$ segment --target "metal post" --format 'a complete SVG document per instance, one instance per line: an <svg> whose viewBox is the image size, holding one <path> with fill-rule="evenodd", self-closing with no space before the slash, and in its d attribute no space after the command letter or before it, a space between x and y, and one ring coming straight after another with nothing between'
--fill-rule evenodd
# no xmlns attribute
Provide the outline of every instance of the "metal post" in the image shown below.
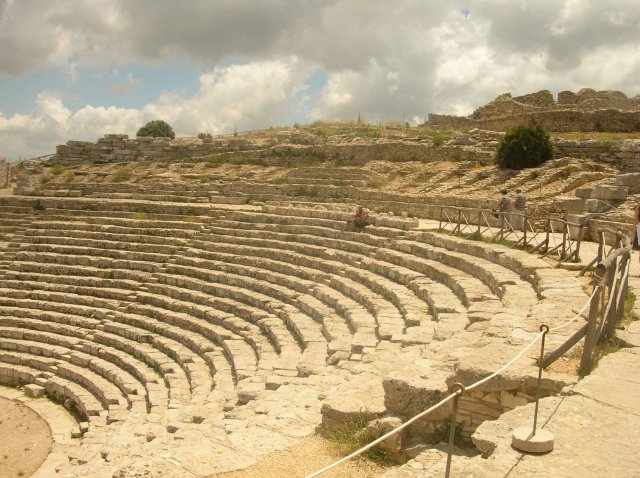
<svg viewBox="0 0 640 478"><path fill-rule="evenodd" d="M505 219L505 215L504 213L500 213L501 222L500 225L500 240L503 240L504 229Z"/></svg>
<svg viewBox="0 0 640 478"><path fill-rule="evenodd" d="M564 222L566 223L563 223L562 242L562 246L560 260L564 260L566 256L566 243L568 228L568 223Z"/></svg>
<svg viewBox="0 0 640 478"><path fill-rule="evenodd" d="M545 342L546 335L550 329L545 323L540 326L540 330L543 334L541 338L541 345L539 361L537 387L533 426L531 437L534 437L536 433L537 423L539 404L541 389L541 381L543 366L543 362Z"/></svg>
<svg viewBox="0 0 640 478"><path fill-rule="evenodd" d="M458 234L461 230L462 214L462 209L458 209L458 213L457 230Z"/></svg>
<svg viewBox="0 0 640 478"><path fill-rule="evenodd" d="M479 239L481 236L481 225L482 211L480 207L478 210L478 224L477 233Z"/></svg>
<svg viewBox="0 0 640 478"><path fill-rule="evenodd" d="M439 226L438 231L441 231L442 229L442 225L443 217L444 207L441 207L440 210Z"/></svg>
<svg viewBox="0 0 640 478"><path fill-rule="evenodd" d="M523 228L523 245L525 248L528 244L527 243L527 231L528 219L526 213L523 216L522 220Z"/></svg>
<svg viewBox="0 0 640 478"><path fill-rule="evenodd" d="M449 446L446 467L445 478L449 478L452 458L453 449L455 436L456 420L458 404L460 396L464 393L465 389L464 385L460 383L454 383L452 387L453 392L456 393L454 399L453 408L450 425Z"/></svg>

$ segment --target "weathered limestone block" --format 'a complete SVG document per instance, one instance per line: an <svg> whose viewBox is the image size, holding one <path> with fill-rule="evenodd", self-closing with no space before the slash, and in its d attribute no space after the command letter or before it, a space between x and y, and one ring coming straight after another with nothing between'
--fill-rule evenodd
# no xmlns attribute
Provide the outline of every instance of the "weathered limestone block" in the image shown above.
<svg viewBox="0 0 640 478"><path fill-rule="evenodd" d="M411 372L407 370L389 375L383 381L385 395L384 402L387 409L392 414L410 418L427 409L449 394L449 389L446 383L447 372L431 368L428 372L430 377L423 377L416 375L415 370ZM451 404L447 403L428 416L429 420L444 420L451 414Z"/></svg>
<svg viewBox="0 0 640 478"><path fill-rule="evenodd" d="M623 201L627 196L630 189L626 186L604 185L597 185L592 193L591 198L595 199Z"/></svg>
<svg viewBox="0 0 640 478"><path fill-rule="evenodd" d="M578 197L569 197L559 196L554 199L554 203L556 204L568 214L578 214L584 211L585 205L585 199Z"/></svg>
<svg viewBox="0 0 640 478"><path fill-rule="evenodd" d="M625 186L629 189L628 194L636 194L640 193L640 173L629 173L617 176L616 181L616 185L621 186Z"/></svg>
<svg viewBox="0 0 640 478"><path fill-rule="evenodd" d="M590 187L584 187L582 188L577 188L575 191L575 196L579 198L586 199L590 199L593 197L594 189L596 188Z"/></svg>
<svg viewBox="0 0 640 478"><path fill-rule="evenodd" d="M586 199L584 205L585 203L585 211L589 213L597 213L604 212L612 208L608 203L598 199Z"/></svg>
<svg viewBox="0 0 640 478"><path fill-rule="evenodd" d="M45 388L41 386L34 384L28 384L23 387L23 389L25 393L28 397L37 398L43 396L45 392Z"/></svg>
<svg viewBox="0 0 640 478"><path fill-rule="evenodd" d="M371 421L365 429L365 432L369 438L376 439L382 436L403 424L402 418L391 416L387 416ZM406 438L406 429L403 429L385 440L378 445L381 449L385 450L387 454L390 458L399 458L403 450Z"/></svg>
<svg viewBox="0 0 640 478"><path fill-rule="evenodd" d="M369 374L361 374L354 377L346 384L333 391L330 397L323 402L321 409L323 427L335 427L362 415L370 420L386 413L385 402L385 394L382 381L379 377Z"/></svg>

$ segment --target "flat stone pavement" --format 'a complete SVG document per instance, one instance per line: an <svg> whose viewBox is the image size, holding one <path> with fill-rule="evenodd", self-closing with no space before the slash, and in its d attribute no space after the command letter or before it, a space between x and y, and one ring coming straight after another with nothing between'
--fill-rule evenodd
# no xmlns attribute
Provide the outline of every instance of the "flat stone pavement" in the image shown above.
<svg viewBox="0 0 640 478"><path fill-rule="evenodd" d="M516 408L493 421L486 421L479 427L474 436L477 446L489 458L454 456L451 476L471 478L517 478L558 477L563 478L640 477L640 453L638 447L640 443L640 320L637 320L624 330L619 330L617 334L628 346L601 359L598 366L589 376L564 390L562 395L541 399L538 425L554 434L555 447L552 452L540 455L524 454L510 447L513 430L532 423L534 404ZM385 478L420 478L444 476L446 456L443 451L434 449L426 452L399 468L384 474ZM633 251L629 285L636 298L633 314L640 319L640 263L638 253ZM596 254L597 243L583 243L581 256L586 263ZM424 228L433 228L431 224L424 224Z"/></svg>

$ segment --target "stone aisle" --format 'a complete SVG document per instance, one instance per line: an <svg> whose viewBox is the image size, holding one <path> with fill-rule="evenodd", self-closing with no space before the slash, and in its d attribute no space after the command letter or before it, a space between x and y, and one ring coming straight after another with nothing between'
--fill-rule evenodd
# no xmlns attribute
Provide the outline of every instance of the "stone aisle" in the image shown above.
<svg viewBox="0 0 640 478"><path fill-rule="evenodd" d="M636 296L634 313L636 320L625 330L619 330L617 335L630 346L605 357L590 375L574 385L568 386L560 396L541 399L538 424L555 435L555 447L552 452L542 455L530 455L517 452L510 446L513 429L532 423L534 403L506 413L496 420L483 422L474 435L474 440L484 456L468 457L460 455L454 456L451 476L458 478L522 478L553 477L563 478L640 477L640 455L637 447L640 442L640 338L640 266L637 252L633 251L629 287ZM383 478L411 478L444 477L446 456L443 450L433 449L425 452L401 467L387 472ZM595 254L597 244L585 243L582 256L588 260Z"/></svg>

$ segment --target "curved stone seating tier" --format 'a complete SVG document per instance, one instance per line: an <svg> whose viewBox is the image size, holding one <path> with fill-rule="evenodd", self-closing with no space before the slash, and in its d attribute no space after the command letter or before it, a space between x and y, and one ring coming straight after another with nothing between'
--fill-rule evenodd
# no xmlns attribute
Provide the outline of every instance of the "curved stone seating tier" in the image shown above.
<svg viewBox="0 0 640 478"><path fill-rule="evenodd" d="M37 383L42 383L48 395L55 400L63 401L68 400L72 402L83 418L87 418L91 419L98 416L105 410L99 400L88 391L74 383L61 378L47 375L47 373L20 363L0 362L0 383L4 385L15 386ZM35 359L30 359L29 362L33 361Z"/></svg>
<svg viewBox="0 0 640 478"><path fill-rule="evenodd" d="M209 341L187 330L158 323L146 316L136 316L85 306L84 313L102 317L100 324L90 323L93 330L85 331L75 329L76 335L90 333L92 341L127 352L161 373L168 387L174 386L171 392L172 400L183 404L192 400L183 398L184 390L179 393L174 390L180 388L193 391L198 390L200 398L196 402L203 402L206 395L213 387L211 376L214 369L211 361L199 357L197 351L203 354L215 351L216 347ZM62 300L65 295L46 295L42 292L30 292L29 297L41 295L48 300L36 300L19 297L21 291L6 289L2 291L6 297L0 301L3 306L37 308L44 310L49 314L53 311L78 312L79 304L61 304L52 300ZM71 301L79 298L70 293L65 296ZM182 380L177 377L178 371L184 372ZM169 383L168 374L172 374L172 383ZM74 330L68 329L69 334L74 335ZM83 324L80 319L73 322ZM92 300L84 298L84 302ZM226 367L217 365L222 369Z"/></svg>
<svg viewBox="0 0 640 478"><path fill-rule="evenodd" d="M62 222L38 221L33 223L25 230L24 234L27 238L40 235L50 237L55 235L82 237L81 235L105 235L123 236L124 239L133 238L143 243L148 242L157 241L168 238L175 238L174 244L179 244L186 239L194 236L197 232L187 229L136 228L132 227L95 224L87 224L79 222ZM143 239L144 235L148 239Z"/></svg>
<svg viewBox="0 0 640 478"><path fill-rule="evenodd" d="M209 376L209 367L191 353L180 343L164 337L153 337L148 331L130 328L125 325L102 320L95 328L85 331L75 326L65 326L70 337L85 335L85 339L77 339L72 348L94 356L113 358L116 365L124 364L122 368L128 371L143 383L147 392L146 398L148 409L152 411L157 408L166 409L169 404L179 407L204 402L212 382ZM53 330L53 325L40 322L37 318L41 316L64 323L69 320L69 315L50 311L57 305L53 303L30 303L26 301L14 300L6 310L12 316L29 317L29 321L25 322L25 326L49 331ZM57 340L56 345L65 344L64 337L47 337L41 334L38 336L49 343ZM198 398L191 396L191 390L197 391ZM143 317L137 323L143 323L149 318ZM44 312L34 310L37 304ZM75 324L81 322L76 319L70 321ZM176 363L179 359L183 365ZM60 332L60 326L55 331Z"/></svg>
<svg viewBox="0 0 640 478"><path fill-rule="evenodd" d="M268 209L275 209L282 210L281 213L263 213L259 214L252 211L224 211L224 219L251 224L272 224L310 226L319 226L342 231L346 230L346 220L351 219L352 215L340 212L333 213L314 209L307 209L303 212L308 212L309 216L296 215L296 208L271 208L264 206ZM418 225L417 220L378 216L372 215L373 219L388 223L367 229L368 233L380 236L396 236L404 234L402 228L407 230ZM386 224L393 224L392 227Z"/></svg>
<svg viewBox="0 0 640 478"><path fill-rule="evenodd" d="M343 221L343 229L347 220L353 219L355 210L349 212L341 210L336 210L328 208L317 208L287 207L272 205L268 203L262 207L264 213L286 216L316 218L327 219L335 221ZM413 219L389 216L372 213L370 213L369 219L372 225L401 229L410 229L418 227L419 223L417 219Z"/></svg>
<svg viewBox="0 0 640 478"><path fill-rule="evenodd" d="M278 201L266 201L264 205L268 208L272 207L283 208L293 208L312 209L336 212L340 212L353 214L357 206L356 202L348 203L341 202L339 203L323 203L307 201L301 201L293 198L288 201L276 200ZM265 210L263 206L262 210Z"/></svg>
<svg viewBox="0 0 640 478"><path fill-rule="evenodd" d="M76 225L81 229L87 225L95 225L101 227L107 227L112 226L139 230L144 231L153 229L170 230L185 230L198 231L202 227L202 223L199 218L194 218L194 221L182 220L152 219L129 217L121 217L117 216L111 217L104 215L100 211L99 215L91 215L82 210L75 211L63 210L64 214L58 215L49 212L34 222L33 227L42 229L51 227L50 223L61 223L66 227L71 229ZM146 217L146 213L139 214Z"/></svg>
<svg viewBox="0 0 640 478"><path fill-rule="evenodd" d="M455 275L451 269L446 273L446 267L434 278L445 283L455 290L462 301L466 303L477 300L486 300L484 288L475 286L477 293L469 293L469 298L465 298L467 288L462 289L455 282L462 279L469 285L480 281L488 286L495 295L503 299L505 303L509 302L510 291L517 291L517 302L519 306L524 294L528 295L527 302L535 301L536 295L528 282L520 278L519 274L489 260L462 252L450 250L421 242L421 233L409 233L407 237L415 240L382 238L369 234L343 233L340 239L335 237L335 230L316 226L306 226L302 228L295 226L284 227L264 225L257 231L253 227L241 230L238 234L254 237L261 237L264 231L271 231L274 238L279 236L287 240L310 243L322 246L327 243L326 237L333 244L340 244L340 249L367 254L376 254L388 261L402 265L394 251L404 252L408 254L430 260L431 268L443 265L458 269ZM244 228L248 223L235 223L225 222L229 229ZM460 271L467 273L468 277L461 276ZM228 234L237 234L232 229ZM425 274L429 275L428 271L422 270ZM410 256L403 256L411 261Z"/></svg>
<svg viewBox="0 0 640 478"><path fill-rule="evenodd" d="M333 187L337 186L348 187L366 187L366 181L359 179L334 179L328 178L324 179L320 178L314 178L288 177L286 178L278 179L271 181L274 183L286 183L287 187L293 187L300 186L298 187L313 186L329 186Z"/></svg>
<svg viewBox="0 0 640 478"><path fill-rule="evenodd" d="M29 320L12 319L4 317L0 321L0 349L4 351L14 351L54 359L59 362L64 362L74 367L70 370L57 367L56 371L64 373L71 373L74 378L78 377L77 373L79 369L86 369L114 385L121 392L116 394L114 386L105 386L103 381L95 385L99 398L108 405L124 405L131 406L134 401L145 401L144 388L140 382L132 376L122 371L119 367L104 360L70 348L65 342L58 337L63 330L58 329L55 333L24 330L24 324ZM88 371L84 378L90 381L91 377ZM75 381L72 377L61 375L59 376ZM17 331L25 332L21 335ZM63 347L57 344L65 344Z"/></svg>
<svg viewBox="0 0 640 478"><path fill-rule="evenodd" d="M202 235L219 244L220 250L233 253L240 254L254 255L259 254L270 258L321 270L331 275L331 281L338 281L343 276L363 285L375 293L380 295L396 306L408 322L424 322L423 317L431 317L429 311L405 285L408 282L424 277L422 274L376 260L367 256L365 251L357 254L354 250L346 251L335 248L341 246L341 241L328 239L323 241L326 245L307 244L304 236L293 236L285 237L282 233L274 240L271 232L255 231L254 236L225 234L230 228L212 228L209 235ZM369 292L361 289L361 295L366 296Z"/></svg>
<svg viewBox="0 0 640 478"><path fill-rule="evenodd" d="M88 369L74 365L55 357L55 355L61 355L63 349L52 346L45 347L28 341L0 339L0 361L4 363L11 363L28 367L39 372L42 379L58 378L74 384L87 392L84 396L93 395L99 405L92 401L94 405L89 409L83 410L86 416L98 415L102 409L108 412L107 422L124 421L128 413L126 397L122 396L119 389L114 385ZM48 349L50 350L52 356L39 355ZM5 329L0 331L3 336L11 331ZM48 381L42 385L48 390Z"/></svg>
<svg viewBox="0 0 640 478"><path fill-rule="evenodd" d="M44 262L42 263L70 266L81 266L104 270L103 275L120 270L123 278L127 271L134 271L140 273L154 273L163 264L160 262L142 261L126 259L119 259L108 257L84 255L70 255L63 253L34 251L26 250L16 252L16 259L21 262ZM61 251L53 246L41 245L34 245L34 248L49 249L55 251ZM67 252L74 250L82 252L84 248L67 248ZM115 254L126 257L126 250L125 253ZM99 253L100 249L94 252ZM114 251L117 253L121 251Z"/></svg>
<svg viewBox="0 0 640 478"><path fill-rule="evenodd" d="M35 235L28 238L29 244L75 247L92 250L107 250L130 251L153 254L157 254L156 259L164 262L167 256L174 254L183 246L179 246L173 245L173 241L167 241L163 244L127 242L108 240L101 234L102 239L84 238L80 238L75 235L67 237L62 237ZM21 250L30 250L27 244Z"/></svg>
<svg viewBox="0 0 640 478"><path fill-rule="evenodd" d="M167 392L164 388L155 386L163 382L162 376L144 362L135 358L135 354L128 354L118 349L107 347L95 348L87 338L101 327L102 322L94 319L88 319L67 314L17 307L3 306L0 319L0 325L7 324L13 327L19 326L23 328L79 338L86 341L73 349L72 355L82 353L91 357L88 367L92 368L96 360L100 360L105 364L118 367L137 380L146 390L146 398L149 409L167 402ZM122 383L131 383L125 379L121 379ZM109 370L105 365L101 365L102 369ZM114 376L118 373L114 371ZM144 396L138 389L139 393Z"/></svg>
<svg viewBox="0 0 640 478"><path fill-rule="evenodd" d="M142 234L140 230L128 230L128 232L109 232L111 228L94 227L92 230L68 229L57 228L37 229L31 228L25 231L22 240L29 243L36 242L46 243L49 237L56 243L62 240L74 239L79 240L83 239L99 241L107 241L114 242L124 245L149 245L177 247L182 247L188 244L189 238L194 236L190 233L182 237L173 236L173 232L183 232L174 230L170 231L164 230L158 235L146 234Z"/></svg>
<svg viewBox="0 0 640 478"><path fill-rule="evenodd" d="M131 281L122 284L122 280L91 278L92 284L99 287L83 287L75 285L84 281L84 277L73 277L61 276L54 285L46 282L34 283L24 281L25 277L22 272L15 272L12 277L24 280L20 281L7 281L6 284L30 291L34 289L42 289L31 292L26 292L22 295L27 294L31 297L51 299L52 295L47 295L45 291L64 291L72 302L79 302L83 305L97 305L91 297L101 296L114 297L120 299L133 300L137 297L131 295ZM201 324L196 322L192 319L190 325L197 330L207 332L207 339L200 337L196 340L190 342L191 346L201 353L213 350L210 340L217 340L221 337L227 339L232 339L233 335L221 328L217 329L213 333ZM36 269L49 271L53 268L49 263ZM178 329L177 335L183 341L186 334L182 329ZM47 279L57 277L54 275L47 275L39 278L36 274L35 279ZM112 287L124 284L129 290L119 290ZM109 303L111 311L118 308L119 303ZM265 340L258 331L255 339L261 342ZM63 271L66 275L75 271L71 267ZM193 347L193 343L204 342L208 349L202 345ZM191 312L192 304L187 304L184 310ZM145 320L136 322L136 326L146 325ZM154 332L167 333L165 326L163 330L154 329ZM98 286L108 284L111 288L105 289ZM64 283L72 282L73 287L66 287ZM81 290L86 297L76 295ZM62 296L57 295L53 297L61 300ZM30 264L18 263L19 267ZM149 297L148 293L138 300ZM185 326L185 321L181 321L181 327ZM121 313L115 316L120 317ZM83 269L78 269L85 273ZM104 317L104 313L99 314Z"/></svg>
<svg viewBox="0 0 640 478"><path fill-rule="evenodd" d="M378 325L376 314L387 318L386 324L399 326L401 333L406 321L411 325L432 320L425 303L421 309L420 301L416 298L411 298L412 292L382 277L335 260L331 254L325 255L325 248L311 251L309 246L298 248L293 244L264 239L259 241L233 236L210 234L206 237L212 242L217 242L217 250L231 255L264 257L273 260L301 266L307 269L315 269L329 276L327 285L356 301L360 305L348 315L351 328L359 332L369 330L374 332ZM330 299L332 294L321 293L328 288L318 290L316 297L338 308L342 305L335 300ZM366 310L367 303L373 312ZM375 346L375 343L369 342L369 346ZM348 311L343 309L343 314Z"/></svg>
<svg viewBox="0 0 640 478"><path fill-rule="evenodd" d="M337 316L337 308L329 308L314 296L317 281L329 281L329 274L260 257L242 256L192 248L185 251L185 256L176 257L174 263L167 267L167 272L185 276L192 276L209 283L221 283L240 288L248 288L249 301L255 301L254 291L260 294L257 305L282 319L297 342L305 349L311 345L330 341L343 340L349 329L342 327L334 328L336 320L343 322ZM336 301L343 303L352 299L345 296ZM201 247L206 247L209 243L201 242ZM218 291L214 288L213 292L218 296ZM360 310L362 306L354 305Z"/></svg>

